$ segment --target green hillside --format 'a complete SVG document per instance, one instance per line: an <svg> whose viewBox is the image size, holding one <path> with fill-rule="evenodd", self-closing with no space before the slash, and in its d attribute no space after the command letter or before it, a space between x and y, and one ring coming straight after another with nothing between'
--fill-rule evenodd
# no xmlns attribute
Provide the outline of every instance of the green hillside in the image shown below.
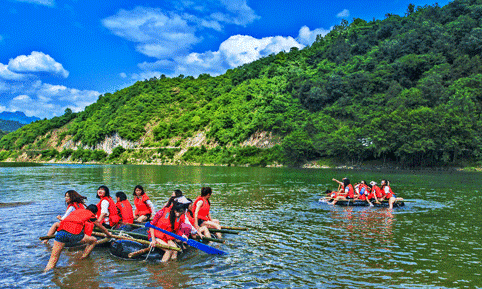
<svg viewBox="0 0 482 289"><path fill-rule="evenodd" d="M63 159L109 162L135 162L243 164L260 165L278 164L299 165L309 161L327 159L353 164L374 160L396 162L403 166L446 166L479 163L482 159L482 122L480 116L482 108L482 1L452 1L445 6L408 7L405 16L387 14L387 19L368 22L357 18L350 23L343 21L324 37L319 36L313 45L300 50L294 48L288 53L282 52L228 71L220 76L201 75L197 78L180 76L174 78L160 77L138 82L131 86L111 94L100 95L98 101L79 113L66 112L63 116L35 122L3 137L0 141L0 158ZM118 147L111 152L105 152L97 146L107 138L117 136L132 143L132 148ZM253 137L267 136L264 145L252 141ZM199 135L201 142L193 142Z"/></svg>

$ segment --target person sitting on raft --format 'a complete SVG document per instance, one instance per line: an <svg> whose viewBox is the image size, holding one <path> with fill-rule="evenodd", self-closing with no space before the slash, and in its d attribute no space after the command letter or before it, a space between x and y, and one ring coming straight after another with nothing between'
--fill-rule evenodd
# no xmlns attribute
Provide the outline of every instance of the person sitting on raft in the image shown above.
<svg viewBox="0 0 482 289"><path fill-rule="evenodd" d="M342 186L341 190L337 195L331 204L335 206L336 202L340 200L355 199L355 191L348 178L344 178L342 179L343 183L333 178L332 180L338 183Z"/></svg>
<svg viewBox="0 0 482 289"><path fill-rule="evenodd" d="M156 210L154 205L145 192L142 186L141 185L137 185L134 189L133 196L134 194L134 202L136 209L134 213L134 216L135 222L144 222L149 220L151 216Z"/></svg>
<svg viewBox="0 0 482 289"><path fill-rule="evenodd" d="M181 224L185 222L185 216L184 214L185 210L183 205L174 201L172 207L165 207L155 214L155 215L150 223L155 226L162 229L178 234ZM150 246L153 247L156 243L173 247L177 246L175 242L174 243L175 238L161 232L155 229L150 228L148 232L149 239L151 242ZM163 263L171 259L177 259L177 251L171 250L166 250L161 260ZM187 236L183 235L181 236L187 239Z"/></svg>
<svg viewBox="0 0 482 289"><path fill-rule="evenodd" d="M370 183L371 187L371 194L372 198L374 198L376 203L380 203L379 199L381 199L383 195L383 193L382 191L375 181L371 181Z"/></svg>
<svg viewBox="0 0 482 289"><path fill-rule="evenodd" d="M375 198L375 193L373 193L372 194L370 185L366 184L366 181L362 180L358 186L359 195L358 199L360 200L367 201L370 206L374 206L370 200Z"/></svg>
<svg viewBox="0 0 482 289"><path fill-rule="evenodd" d="M65 194L64 196L67 207L65 214L62 216L57 216L57 219L60 221L64 220L68 215L77 209L85 209L85 201L87 197L82 196L77 192L74 190L68 190ZM52 225L47 234L47 236L53 236L57 230L61 222L57 222ZM44 243L48 243L49 239L47 239L42 242Z"/></svg>
<svg viewBox="0 0 482 289"><path fill-rule="evenodd" d="M121 191L120 191L116 193L116 197L117 201L116 206L120 214L121 219L121 223L122 225L129 224L133 224L134 219L133 215L133 211L132 207L130 203L127 199L127 197L125 193Z"/></svg>
<svg viewBox="0 0 482 289"><path fill-rule="evenodd" d="M188 224L192 227L190 231L191 235L196 235L196 234L202 238L202 237L206 237L211 238L211 234L206 226L201 225L197 231L194 225L194 222L193 203L191 199L187 198L186 198L188 202L187 204L184 204L186 209L186 223L190 222Z"/></svg>
<svg viewBox="0 0 482 289"><path fill-rule="evenodd" d="M221 229L220 222L216 219L212 219L210 212L210 202L209 200L212 194L212 191L210 187L203 187L201 190L201 195L197 197L193 204L194 220L194 224L195 228L199 231L201 226L205 226L208 228ZM216 235L220 240L222 237L221 233L217 232Z"/></svg>
<svg viewBox="0 0 482 289"><path fill-rule="evenodd" d="M87 258L95 246L97 239L91 235L93 230L94 225L100 228L105 233L108 238L113 236L108 232L104 226L98 222L95 215L98 210L97 206L92 204L85 209L80 208L74 211L61 221L55 237L54 244L52 250L51 256L44 271L49 271L55 267L59 259L62 250L66 244L84 243L88 244L83 253L81 259Z"/></svg>
<svg viewBox="0 0 482 289"><path fill-rule="evenodd" d="M97 196L100 200L97 206L98 209L97 214L98 222L104 225L108 229L114 228L120 223L120 218L116 204L110 196L109 190L107 186L102 185L98 188L97 192Z"/></svg>
<svg viewBox="0 0 482 289"><path fill-rule="evenodd" d="M384 179L381 182L381 190L383 195L380 201L383 201L384 199L388 199L389 203L389 208L392 209L393 209L393 203L396 201L401 201L404 199L402 198L397 198L391 189L389 185L389 181L388 181Z"/></svg>

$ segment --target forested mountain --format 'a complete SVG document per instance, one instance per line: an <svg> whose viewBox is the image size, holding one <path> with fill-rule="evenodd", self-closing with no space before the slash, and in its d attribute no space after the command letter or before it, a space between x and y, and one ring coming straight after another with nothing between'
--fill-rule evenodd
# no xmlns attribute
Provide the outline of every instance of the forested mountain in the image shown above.
<svg viewBox="0 0 482 289"><path fill-rule="evenodd" d="M5 111L0 113L0 120L3 120L16 121L22 124L28 124L35 121L40 120L40 118L34 116L30 117L26 116L23 112L18 111L14 112L9 112Z"/></svg>
<svg viewBox="0 0 482 289"><path fill-rule="evenodd" d="M17 121L5 120L0 119L0 130L2 130L6 132L11 132L16 130L22 127L24 125Z"/></svg>
<svg viewBox="0 0 482 289"><path fill-rule="evenodd" d="M35 122L3 137L0 142L3 158L24 156L61 159L134 162L141 160L168 162L173 159L180 163L185 162L265 165L275 163L298 165L317 159L334 159L354 164L369 160L393 161L405 166L434 166L476 164L482 160L482 59L482 0L456 0L443 7L436 5L420 7L409 5L405 16L387 14L386 19L367 22L357 18L350 23L343 21L324 37L319 36L313 45L300 50L294 48L288 53L282 52L236 68L216 77L205 74L198 77L151 78L111 94L100 95L98 101L79 113L66 112L63 116ZM100 144L113 137L129 142L130 146L117 147L112 153L103 151ZM267 138L267 142L252 142L261 135Z"/></svg>

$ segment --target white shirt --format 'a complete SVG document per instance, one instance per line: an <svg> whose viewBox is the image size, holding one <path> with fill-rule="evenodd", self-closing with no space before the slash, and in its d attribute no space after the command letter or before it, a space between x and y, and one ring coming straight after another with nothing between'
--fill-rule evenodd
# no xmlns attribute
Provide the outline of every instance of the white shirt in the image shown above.
<svg viewBox="0 0 482 289"><path fill-rule="evenodd" d="M105 200L104 199L101 203L101 214L105 213L106 214L104 218L104 224L105 222L108 226L109 224L109 201Z"/></svg>

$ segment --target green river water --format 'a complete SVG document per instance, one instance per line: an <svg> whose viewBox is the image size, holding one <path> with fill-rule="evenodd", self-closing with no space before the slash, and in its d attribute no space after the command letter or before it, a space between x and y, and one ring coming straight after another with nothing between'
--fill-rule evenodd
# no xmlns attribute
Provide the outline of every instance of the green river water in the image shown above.
<svg viewBox="0 0 482 289"><path fill-rule="evenodd" d="M0 253L0 288L321 288L482 288L481 197L482 178L480 173L417 171L372 171L312 169L211 167L70 165L10 166L0 165L0 203L34 202L20 206L0 206L0 239L2 246ZM63 251L57 269L47 273L42 272L50 256L52 240L48 246L38 240L66 209L63 196L67 190L73 189L88 197L87 203L97 203L95 192L99 185L107 185L113 193L124 190L132 203L132 192L136 184L142 184L158 209L165 203L174 189L180 189L193 200L198 195L202 186L212 186L211 213L225 225L246 227L250 229L237 235L225 235L226 243L212 245L227 252L226 256L214 256L192 249L175 261L169 262L123 260L111 255L107 248L96 248L88 259L80 260L81 251ZM409 201L404 208L339 207L319 202L323 192L338 186L330 179L348 177L353 182L389 179L394 192Z"/></svg>

